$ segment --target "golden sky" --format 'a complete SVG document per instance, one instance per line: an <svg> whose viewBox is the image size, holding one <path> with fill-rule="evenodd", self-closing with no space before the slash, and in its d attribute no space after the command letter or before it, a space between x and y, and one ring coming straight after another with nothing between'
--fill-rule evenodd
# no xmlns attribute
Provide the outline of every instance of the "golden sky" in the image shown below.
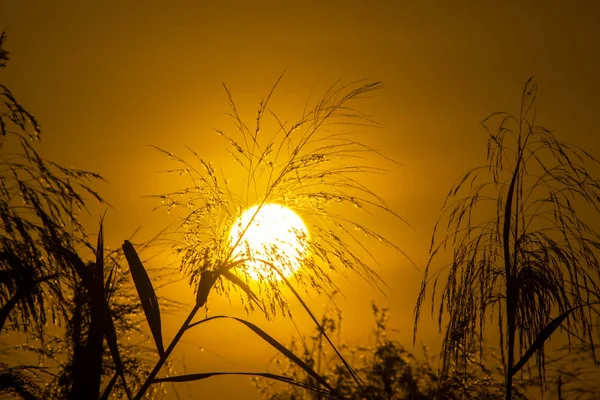
<svg viewBox="0 0 600 400"><path fill-rule="evenodd" d="M253 121L258 104L284 69L286 74L271 104L282 114L298 115L314 85L316 97L339 78L383 80L383 89L356 105L384 126L370 133L366 140L402 164L374 182L376 189L414 229L397 222L375 221L421 268L426 260L431 231L447 191L462 172L485 161L486 135L478 123L492 111L517 112L523 85L532 74L538 80L538 121L562 138L598 154L600 147L597 119L600 101L600 7L595 2L521 1L452 2L356 1L170 1L0 1L0 29L6 29L11 60L0 79L43 125L41 151L45 157L66 165L100 172L109 183L97 187L114 207L106 217L107 244L116 247L140 225L140 237L149 237L173 220L161 212L150 212L156 203L141 196L167 191L178 185L174 177L156 174L168 167L165 158L147 145L182 151L187 144L209 160L222 144L211 128L229 128L227 100L221 82L228 84L243 115ZM340 303L346 316L344 335L347 340L368 339L372 327L369 302L373 299L390 308L393 326L408 345L412 335L412 314L422 275L398 254L380 253L380 272L391 288L385 297L356 279L339 283L349 291ZM187 372L264 369L273 353L245 330L226 322L215 322L215 326L189 336L174 357L186 362ZM183 399L201 393L210 399L259 398L246 378L218 378L177 388ZM436 348L440 339L427 313L420 327L420 340ZM259 318L253 318L285 342L294 331L288 321L269 325ZM235 304L211 298L216 313L244 314ZM170 338L182 316L165 320L165 337ZM193 296L184 285L179 285L182 301ZM326 300L315 296L311 302L318 310Z"/></svg>

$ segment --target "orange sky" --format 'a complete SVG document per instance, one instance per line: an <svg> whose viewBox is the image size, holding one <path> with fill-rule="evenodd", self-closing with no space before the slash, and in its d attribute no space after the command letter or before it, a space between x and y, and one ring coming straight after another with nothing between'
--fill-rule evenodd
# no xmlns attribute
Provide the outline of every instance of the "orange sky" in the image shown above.
<svg viewBox="0 0 600 400"><path fill-rule="evenodd" d="M312 86L320 94L338 78L383 80L384 88L357 105L384 126L365 139L401 163L386 179L377 179L375 188L414 228L379 220L381 230L395 240L421 267L426 260L431 230L448 189L463 171L484 161L486 136L478 123L492 111L518 111L522 85L533 74L538 81L538 122L554 131L562 139L574 142L598 155L600 140L596 124L600 101L600 8L580 2L489 1L474 7L470 2L438 2L417 6L401 1L287 2L229 1L123 2L12 1L2 0L0 4L0 29L7 30L11 60L1 79L43 126L42 155L65 165L100 172L110 183L97 187L114 207L106 217L107 245L116 247L141 224L140 238L148 238L173 220L160 212L150 212L157 203L141 197L171 189L179 183L156 172L169 167L165 159L147 144L180 151L188 144L209 159L221 144L211 128L229 128L227 101L220 82L227 83L244 115L253 120L258 103L285 69L286 74L272 105L283 114L300 113ZM373 299L390 307L393 327L400 330L400 339L408 344L412 334L412 313L422 275L398 254L380 254L380 272L391 288L386 298L357 280L340 282L348 297L340 302L346 317L344 336L347 340L368 339L372 324L369 302ZM248 331L226 322L215 322L215 326L189 336L174 358L185 359L188 371L265 369L272 353ZM246 378L218 378L179 388L181 398L203 394L210 399L259 398ZM269 325L256 316L255 320L285 342L294 330L286 320ZM436 348L440 340L428 315L424 316L419 339ZM212 297L211 312L244 315L238 306ZM180 317L166 320L165 335L170 338ZM179 285L178 296L193 301L185 285ZM310 303L319 310L325 300L317 297ZM198 352L192 343L200 343L208 351Z"/></svg>

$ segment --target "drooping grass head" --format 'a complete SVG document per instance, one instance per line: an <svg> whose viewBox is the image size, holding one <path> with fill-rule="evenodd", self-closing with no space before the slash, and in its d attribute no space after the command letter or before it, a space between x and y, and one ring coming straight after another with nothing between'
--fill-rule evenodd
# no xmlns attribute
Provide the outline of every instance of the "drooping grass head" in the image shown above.
<svg viewBox="0 0 600 400"><path fill-rule="evenodd" d="M178 212L182 219L179 229L180 239L175 248L181 257L182 270L188 275L191 284L196 287L203 271L229 271L246 284L258 285L258 297L268 305L268 313L275 313L277 309L287 312L287 304L281 292L281 275L286 271L295 271L292 278L301 288L330 293L336 286L332 279L332 272L353 272L377 287L383 283L371 265L376 262L369 251L368 241L373 240L397 248L369 225L369 211L379 210L395 218L400 218L369 186L369 175L384 173L382 169L373 166L374 157L385 158L378 151L363 143L348 129L362 126L373 127L378 125L352 107L357 99L379 88L380 83L360 81L332 85L315 105L307 106L295 119L285 120L268 107L279 83L280 79L261 103L252 128L242 119L229 89L225 86L234 127L233 131L217 130L233 162L225 168L218 168L208 159L209 153L203 154L188 147L189 156L185 158L163 150L177 165L171 172L189 176L189 185L181 190L160 196L165 208ZM250 236L259 232L261 216L272 205L293 211L306 224L306 229L294 228L286 231L293 239L281 234L278 240L264 243L259 251L248 246ZM214 284L219 293L228 293L231 288L231 279L221 276ZM295 253L282 251L285 246L300 249ZM261 265L261 274L255 274L257 265ZM232 228L236 233L237 240L232 240Z"/></svg>

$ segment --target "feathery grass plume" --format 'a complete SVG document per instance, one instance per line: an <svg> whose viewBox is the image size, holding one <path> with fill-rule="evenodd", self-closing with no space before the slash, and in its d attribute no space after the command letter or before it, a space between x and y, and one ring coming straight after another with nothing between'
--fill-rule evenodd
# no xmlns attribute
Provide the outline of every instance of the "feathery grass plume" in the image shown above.
<svg viewBox="0 0 600 400"><path fill-rule="evenodd" d="M34 147L35 141L39 139L40 126L33 116L21 106L7 87L0 85L0 292L0 334L8 329L29 332L36 330L41 337L49 318L53 324L67 320L70 306L69 295L64 289L72 271L70 264L62 255L61 250L93 249L77 216L82 210L86 210L86 195L102 203L102 198L89 185L103 179L96 173L63 167L40 156ZM3 47L6 36L3 32L0 36L0 67L5 67L9 54Z"/></svg>
<svg viewBox="0 0 600 400"><path fill-rule="evenodd" d="M592 176L592 171L598 168L598 160L581 148L558 140L552 132L536 124L535 100L538 86L532 78L527 81L522 95L520 114L493 113L481 123L488 134L487 164L469 171L451 189L433 233L430 256L415 309L415 335L427 287L432 286L432 315L434 311L436 289L443 272L447 274L438 309L438 323L441 331L444 315L448 317L443 344L444 366L464 358L464 350L481 340L488 318L497 318L506 380L507 399L511 397L513 375L526 363L517 361L534 353L539 375L539 384L544 391L545 354L543 344L560 322L560 330L566 333L569 340L586 338L593 344L592 320L599 297L600 264L598 258L600 235L594 224L600 210L600 182ZM432 275L431 269L444 249L451 253L451 262ZM437 228L446 228L446 233L441 239L436 236ZM494 131L487 128L493 121L498 121Z"/></svg>
<svg viewBox="0 0 600 400"><path fill-rule="evenodd" d="M353 212L381 212L403 221L368 185L369 175L385 173L382 169L372 166L374 157L386 158L380 152L360 142L348 128L359 126L376 127L375 122L351 107L351 103L379 88L380 82L355 81L347 84L335 83L311 109L307 105L301 115L290 123L269 108L269 103L281 80L281 75L266 98L260 103L254 127L250 128L242 119L228 87L224 85L231 111L229 115L233 121L235 132L215 130L225 141L227 150L234 162L222 170L217 168L201 154L188 147L191 156L186 158L161 149L178 166L168 172L189 176L190 185L179 191L157 196L169 211L178 211L182 219L179 231L182 239L174 245L181 258L181 268L187 275L193 288L197 288L203 273L229 271L247 284L251 282L250 265L257 262L265 268L257 278L258 291L254 295L261 300L268 315L289 312L287 300L283 296L278 273L268 266L269 262L284 271L293 269L293 265L302 264L293 277L294 283L305 290L312 289L319 293L331 293L337 289L331 278L331 272L354 273L380 289L385 284L372 267L377 262L369 251L367 240L381 242L399 251L397 247L365 222L364 216L349 216L347 207ZM309 233L293 231L299 243L308 249L306 253L289 256L282 255L277 244L263 249L267 259L262 262L244 243L244 234L264 205L270 203L282 205L298 213L307 225ZM246 226L239 227L242 234L236 243L230 243L229 233L240 215L252 206L257 206L256 212ZM212 286L218 293L228 295L231 289L239 290L234 281L220 274ZM252 295L242 287L241 296L248 311L253 310Z"/></svg>
<svg viewBox="0 0 600 400"><path fill-rule="evenodd" d="M142 309L129 276L124 255L121 249L105 251L105 269L110 272L104 281L106 302L110 312L114 329L110 327L111 321L102 323L107 340L102 349L101 391L107 396L111 394L112 398L127 398L127 389L124 384L123 374L130 388L139 387L153 366L156 348L149 345L153 337L146 335L143 327L144 321L138 320ZM94 300L86 280L73 277L71 290L75 293L71 300L71 309L64 334L47 335L42 341L35 333L29 334L25 343L13 349L17 354L25 352L38 356L38 364L45 366L45 386L41 388L42 394L41 398L67 398L72 389L73 383L77 375L77 369L82 366L76 362L85 358L86 345L92 328L92 304ZM91 277L94 263L86 264L79 260L72 262L80 266L77 270L87 271ZM163 311L180 307L163 297ZM162 385L154 385L149 391L149 396L154 396L164 389ZM114 350L118 340L118 357ZM172 371L172 366L168 362L167 368ZM108 387L113 380L113 388ZM162 279L159 274L158 281ZM83 273L77 276L87 275Z"/></svg>
<svg viewBox="0 0 600 400"><path fill-rule="evenodd" d="M113 362L116 346L115 330L120 339L143 333L138 328L135 317L141 312L121 267L123 254L116 252L104 253L102 235L98 236L97 253L78 218L90 200L105 203L92 186L103 179L96 173L65 167L43 158L36 150L36 141L40 139L40 126L33 116L20 105L10 90L5 85L0 85L0 335L18 334L25 342L13 348L3 346L0 350L33 353L45 367L35 371L44 374L45 387L39 386L40 398L67 398L73 384L75 360L83 354L91 329L92 295L82 280L99 275L105 280L100 267L104 264L109 272L105 282L95 281L105 294L102 309L103 327L108 327L106 307L110 307L114 328L104 332L108 337L109 349L102 349L102 382L108 381L117 371L119 363ZM126 343L120 340L121 364L129 382L136 386L148 371L150 350L137 343ZM5 68L9 53L3 47L6 36L3 32L0 36L0 68ZM116 383L114 392L124 398L126 392L122 381ZM85 264L84 255L96 253L96 263ZM28 367L9 365L5 371L12 372ZM47 328L65 328L64 336ZM96 265L96 272L86 267Z"/></svg>

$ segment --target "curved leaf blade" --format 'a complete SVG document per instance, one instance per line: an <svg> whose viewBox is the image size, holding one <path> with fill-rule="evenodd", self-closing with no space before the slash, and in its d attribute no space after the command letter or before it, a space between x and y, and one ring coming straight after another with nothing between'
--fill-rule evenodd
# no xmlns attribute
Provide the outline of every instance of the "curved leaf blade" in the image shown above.
<svg viewBox="0 0 600 400"><path fill-rule="evenodd" d="M101 318L104 336L108 344L111 355L115 364L115 368L117 372L122 378L128 398L130 398L130 392L126 382L123 365L118 347L116 330L111 316L109 307L104 297L104 293L99 293L94 290L95 286L91 272L77 254L69 251L64 251L63 254L74 267L81 278L85 287L91 295L94 302L99 305L99 314Z"/></svg>
<svg viewBox="0 0 600 400"><path fill-rule="evenodd" d="M293 378L283 375L279 375L271 373L261 372L211 372L207 373L201 373L181 375L163 378L155 378L152 383L178 382L188 382L206 379L215 376L231 375L246 376L255 376L275 380L307 389L317 393L326 394L330 394L330 392L295 380Z"/></svg>
<svg viewBox="0 0 600 400"><path fill-rule="evenodd" d="M122 246L125 256L129 265L131 274L139 296L148 323L152 334L155 341L158 352L161 357L164 355L164 349L162 337L160 311L157 298L150 279L134 247L129 241L125 240Z"/></svg>
<svg viewBox="0 0 600 400"><path fill-rule="evenodd" d="M103 228L103 224L104 216L102 216L99 225L99 230L97 242L96 252L95 275L94 279L96 284L96 288L104 297L104 247Z"/></svg>
<svg viewBox="0 0 600 400"><path fill-rule="evenodd" d="M235 320L245 325L264 340L290 360L304 370L304 371L338 397L342 398L332 386L320 375L316 372L305 362L279 342L259 327L250 322L240 318L229 316L222 315L218 316L213 316L189 325L188 329L205 322L212 320L226 318Z"/></svg>
<svg viewBox="0 0 600 400"><path fill-rule="evenodd" d="M103 393L100 398L100 400L108 400L111 392L119 376L120 376L118 372L116 373L115 373L111 379L111 380L107 385Z"/></svg>
<svg viewBox="0 0 600 400"><path fill-rule="evenodd" d="M577 306L566 311L551 321L542 329L529 349L525 353L516 365L510 370L511 375L515 375L527 362L532 355L542 347L545 342L561 324L571 313L580 308L586 306L591 306L600 303L600 302L594 302L594 303Z"/></svg>

